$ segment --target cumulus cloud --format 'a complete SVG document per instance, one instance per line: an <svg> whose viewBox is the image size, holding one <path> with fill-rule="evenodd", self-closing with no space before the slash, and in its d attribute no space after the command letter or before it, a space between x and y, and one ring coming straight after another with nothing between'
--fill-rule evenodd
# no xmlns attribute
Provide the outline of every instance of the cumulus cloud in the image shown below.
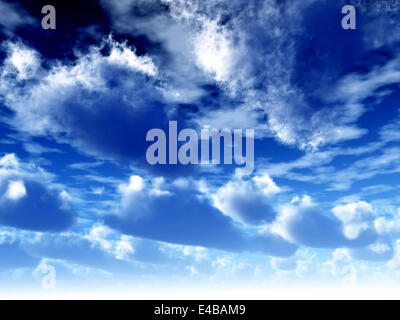
<svg viewBox="0 0 400 320"><path fill-rule="evenodd" d="M101 223L94 224L90 231L83 237L93 243L98 244L103 248L107 250L111 249L112 245L111 241L107 239L108 237L112 232L108 227Z"/></svg>
<svg viewBox="0 0 400 320"><path fill-rule="evenodd" d="M352 259L347 249L337 249L333 252L331 260L326 261L323 265L324 271L329 274L335 277L338 277L342 279L342 284L349 286L354 286L358 278L358 271L356 267L352 263Z"/></svg>
<svg viewBox="0 0 400 320"><path fill-rule="evenodd" d="M358 237L363 231L370 229L373 225L373 220L375 219L376 215L374 210L370 204L362 201L363 202L352 203L344 205L339 205L332 209L333 212L336 217L341 220L344 226L344 233L348 239L354 239Z"/></svg>
<svg viewBox="0 0 400 320"><path fill-rule="evenodd" d="M23 181L10 181L6 194L6 197L11 200L18 200L26 196L27 192L24 184Z"/></svg>
<svg viewBox="0 0 400 320"><path fill-rule="evenodd" d="M120 240L117 244L116 247L116 258L120 260L122 260L126 259L127 256L132 255L135 251L132 245L131 240L129 236L122 236Z"/></svg>
<svg viewBox="0 0 400 320"><path fill-rule="evenodd" d="M196 55L198 65L213 77L217 81L227 81L230 75L233 55L232 52L234 47L230 40L226 30L217 25L217 21L208 21L204 23L203 30L194 38L194 48Z"/></svg>
<svg viewBox="0 0 400 320"><path fill-rule="evenodd" d="M34 50L26 47L20 43L5 42L5 46L8 53L8 57L6 59L3 64L2 77L7 78L14 75L17 79L19 81L30 79L34 76L40 67L41 62L38 53Z"/></svg>
<svg viewBox="0 0 400 320"><path fill-rule="evenodd" d="M15 115L1 119L16 129L32 136L49 136L60 142L67 142L79 149L90 154L107 159L145 163L144 157L146 144L145 137L148 130L155 127L166 127L167 109L163 107L161 94L154 84L157 68L148 56L137 56L132 48L108 38L100 46L91 48L89 54L79 56L76 62L71 65L55 64L48 70L43 69L36 58L38 54L21 44L9 43L8 48L8 55L1 68L2 82L0 91L6 106L13 111ZM106 46L109 53L104 56L101 52Z"/></svg>
<svg viewBox="0 0 400 320"><path fill-rule="evenodd" d="M75 213L71 211L61 197L59 191L48 187L49 178L42 174L39 168L29 168L29 165L22 163L11 153L2 157L0 161L0 224L21 229L29 230L54 232L66 230L74 224L75 220Z"/></svg>
<svg viewBox="0 0 400 320"><path fill-rule="evenodd" d="M125 234L175 244L198 246L236 252L245 251L254 251L272 255L285 256L293 254L296 250L296 246L290 244L278 236L269 233L259 234L247 234L234 225L233 220L212 206L208 197L192 187L174 185L168 187L167 192L153 192L154 186L150 184L144 188L127 194L122 198L121 207L118 213L104 217L107 225ZM268 212L264 215L268 218Z"/></svg>
<svg viewBox="0 0 400 320"><path fill-rule="evenodd" d="M136 192L141 191L144 185L143 179L139 176L131 176L130 179L129 184L123 184L119 186L119 191L124 194L127 195L130 193Z"/></svg>
<svg viewBox="0 0 400 320"><path fill-rule="evenodd" d="M272 198L274 194L280 192L279 188L268 175L263 176L257 176L249 180L238 179L231 181L217 190L217 191L212 197L215 207L220 210L223 214L231 218L240 222L252 225L260 225L272 222L275 219L276 215L272 205Z"/></svg>
<svg viewBox="0 0 400 320"><path fill-rule="evenodd" d="M317 248L330 248L353 247L363 247L374 243L377 238L376 230L372 227L361 231L356 237L350 238L345 235L345 226L343 222L335 216L326 213L311 202L309 198L305 198L300 204L294 205L286 205L282 210L276 222L273 224L272 229L281 234L287 239L292 241L297 244Z"/></svg>
<svg viewBox="0 0 400 320"><path fill-rule="evenodd" d="M395 214L391 216L379 216L374 222L375 227L378 233L383 236L386 237L393 237L397 238L400 237L400 209L398 209L396 213L397 214Z"/></svg>

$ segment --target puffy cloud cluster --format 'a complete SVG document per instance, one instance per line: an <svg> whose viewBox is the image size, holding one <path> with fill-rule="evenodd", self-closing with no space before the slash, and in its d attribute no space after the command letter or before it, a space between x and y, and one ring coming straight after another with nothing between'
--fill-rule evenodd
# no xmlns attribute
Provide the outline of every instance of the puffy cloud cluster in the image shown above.
<svg viewBox="0 0 400 320"><path fill-rule="evenodd" d="M379 233L380 234L384 236L400 237L400 211L399 209L396 215L390 216L384 217L386 216L381 216L376 219L374 223L375 227Z"/></svg>
<svg viewBox="0 0 400 320"><path fill-rule="evenodd" d="M162 179L154 183L137 176L131 176L129 184L120 185L119 189L122 194L121 206L116 214L105 217L106 223L111 227L125 234L176 244L204 247L236 252L241 251L255 251L274 256L292 256L297 246L332 249L347 247L352 258L371 261L388 261L393 255L393 247L383 231L384 222L372 206L366 202L358 202L335 206L331 212L319 208L310 197L297 198L279 209L275 197L281 190L269 176L265 175L247 179L237 177L215 190L200 183L196 186L189 182L176 181L168 184ZM288 264L294 266L297 259L293 257ZM278 261L285 268L286 260ZM258 231L251 231L251 227L259 227Z"/></svg>
<svg viewBox="0 0 400 320"><path fill-rule="evenodd" d="M34 137L49 137L61 143L66 142L86 153L105 159L143 164L146 144L145 136L148 130L155 127L166 127L168 109L163 103L162 93L155 83L158 75L157 67L148 56L137 56L134 50L123 43L119 43L108 37L100 46L91 47L88 54L79 55L74 63L66 64L57 61L47 69L42 66L39 54L20 43L7 43L7 57L0 68L1 81L0 90L5 106L12 110L12 115L5 116L1 119L17 130Z"/></svg>
<svg viewBox="0 0 400 320"><path fill-rule="evenodd" d="M377 240L377 233L374 227L362 228L357 225L357 234L351 233L349 238L346 233L346 227L350 227L347 231L353 231L356 226L345 223L351 222L358 223L363 226L361 219L357 219L356 215L351 218L346 217L347 214L351 215L354 204L347 207L341 207L335 212L340 212L340 216L343 218L344 222L335 216L317 207L310 199L306 197L300 203L296 204L286 205L282 210L277 220L271 228L286 238L300 245L318 248L362 247L372 244Z"/></svg>
<svg viewBox="0 0 400 320"><path fill-rule="evenodd" d="M222 204L223 213L213 206L211 200L208 195L202 192L195 186L177 182L169 185L165 184L145 182L138 177L131 177L129 186L123 185L120 189L123 194L121 206L116 214L104 217L107 225L125 234L176 244L205 247L235 252L252 251L279 256L285 256L292 255L296 250L296 246L287 242L279 236L266 232L262 233L256 232L248 233L235 225L233 218L253 222L269 222L275 217L270 205L256 203L270 192L275 192L277 187L266 177L261 178L258 182L262 187L260 192L255 195L256 199L252 206L244 196L236 199L229 194L231 189L229 185L220 191L218 196ZM234 206L230 201L237 201ZM242 188L248 188L245 184ZM232 212L233 207L236 211Z"/></svg>
<svg viewBox="0 0 400 320"><path fill-rule="evenodd" d="M272 204L273 195L279 192L279 188L269 176L265 175L261 177L257 176L248 181L241 179L234 180L229 182L218 190L212 197L214 202L214 206L227 216L244 223L252 225L260 225L269 223L275 220L276 214Z"/></svg>
<svg viewBox="0 0 400 320"><path fill-rule="evenodd" d="M44 235L33 241L17 242L0 242L0 256L16 253L6 266L30 266L40 258L53 259L112 270L129 271L133 262L160 263L171 261L162 249L173 244L186 246L182 254L197 262L205 260L206 250L211 248L231 252L255 252L279 257L272 260L273 267L283 272L298 271L313 259L303 263L295 252L299 246L336 250L326 266L330 274L354 278L356 273L349 261L355 259L382 262L398 258L392 243L400 234L400 217L384 216L365 201L339 205L331 209L315 204L307 197L282 206L277 194L282 191L269 176L236 177L204 187L190 179L167 181L163 178L152 179L140 170L145 162L146 132L153 128L166 128L169 118L204 127L257 128L256 137L272 136L287 145L294 145L304 150L314 150L324 145L359 138L367 132L355 124L367 110L366 101L383 99L393 92L392 86L400 81L400 61L397 54L389 55L374 65L367 62L359 73L353 61L364 61L362 49L389 46L398 40L398 35L380 36L380 25L372 33L335 33L337 3L330 1L235 1L131 0L119 1L101 0L104 7L110 9L114 29L152 43L139 53L131 46L108 37L100 45L90 45L70 61L48 61L20 40L3 42L5 54L0 66L0 102L9 112L2 113L0 120L25 136L50 138L60 143L68 143L80 151L96 158L133 164L142 176L135 175L117 188L121 199L116 213L103 215L105 224L95 224L86 235ZM66 203L71 196L53 185L48 173L9 154L0 159L0 225L43 232L59 232L67 230L75 223L75 215ZM336 190L350 187L350 179L367 179L398 159L398 148L385 151L381 157L374 156L355 162L353 167L335 173L332 168L321 168L312 176L291 175L301 181L317 181L333 183ZM349 155L345 151L336 149L306 156L291 164L278 163L273 168L277 174L286 170L303 170L330 162L338 155ZM388 143L397 142L399 130L397 120L381 130L381 139ZM34 144L25 139L23 149L35 155L58 151ZM6 19L13 29L24 21L13 12ZM102 198L111 188L89 186L93 193ZM395 13L388 1L382 1L378 11ZM199 265L187 267L194 275L199 273ZM0 1L0 9L13 7ZM218 263L225 266L227 259L220 259ZM386 173L398 172L390 168Z"/></svg>
<svg viewBox="0 0 400 320"><path fill-rule="evenodd" d="M344 233L348 239L354 239L358 237L362 232L369 229L373 226L373 222L376 217L376 215L371 205L365 202L360 202L356 203L352 203L345 205L336 206L333 210L333 212L337 218L341 220L344 226Z"/></svg>
<svg viewBox="0 0 400 320"><path fill-rule="evenodd" d="M11 153L0 158L0 224L4 226L14 227L19 229L39 231L56 232L67 230L74 224L76 218L75 213L71 210L66 202L62 199L61 190L51 186L51 180L49 176L39 168L30 164L22 163Z"/></svg>

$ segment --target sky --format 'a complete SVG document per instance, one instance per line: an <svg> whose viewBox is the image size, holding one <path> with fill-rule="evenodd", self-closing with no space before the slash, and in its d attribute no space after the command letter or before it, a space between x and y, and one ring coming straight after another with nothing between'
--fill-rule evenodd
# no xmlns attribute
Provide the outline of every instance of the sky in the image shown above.
<svg viewBox="0 0 400 320"><path fill-rule="evenodd" d="M56 29L42 29L42 9L49 1L0 1L0 244L0 293L89 291L110 290L135 293L173 287L180 291L211 286L233 290L256 288L260 295L270 288L308 287L351 288L400 285L400 152L400 0L209 0L88 0L51 1L56 10ZM205 128L254 130L254 171L244 175L237 164L184 164L151 165L146 161L147 133L156 128L168 131L169 121L177 121L178 130L189 128L199 132ZM342 7L350 4L356 8L356 29L342 29ZM56 275L52 287L45 286L52 269Z"/></svg>

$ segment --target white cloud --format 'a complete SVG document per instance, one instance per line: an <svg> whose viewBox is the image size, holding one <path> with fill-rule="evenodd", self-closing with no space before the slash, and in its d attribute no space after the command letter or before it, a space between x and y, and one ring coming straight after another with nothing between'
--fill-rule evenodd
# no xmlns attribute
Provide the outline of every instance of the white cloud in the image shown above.
<svg viewBox="0 0 400 320"><path fill-rule="evenodd" d="M288 230L288 223L292 220L296 218L297 214L296 207L303 208L310 208L315 206L312 198L308 195L303 195L302 197L296 196L292 199L291 204L286 204L288 205L283 206L275 222L267 227L270 231L281 236L291 242L296 244L296 240L292 236L290 230Z"/></svg>
<svg viewBox="0 0 400 320"><path fill-rule="evenodd" d="M15 154L7 154L0 158L0 166L4 167L5 168L10 168L17 169L19 166L19 162Z"/></svg>
<svg viewBox="0 0 400 320"><path fill-rule="evenodd" d="M84 238L95 244L100 244L100 246L106 250L108 250L112 248L112 243L111 241L107 239L110 234L112 234L112 230L103 224L101 223L97 223L90 229L89 233L84 236Z"/></svg>
<svg viewBox="0 0 400 320"><path fill-rule="evenodd" d="M16 43L8 42L6 45L8 52L8 56L4 63L4 68L2 73L2 77L8 76L10 74L15 74L18 80L26 80L32 78L36 73L39 69L41 64L39 56L36 51L28 48L20 43Z"/></svg>
<svg viewBox="0 0 400 320"><path fill-rule="evenodd" d="M131 255L135 252L135 251L131 243L132 239L130 236L122 235L120 240L116 244L115 250L116 258L120 260L125 260Z"/></svg>
<svg viewBox="0 0 400 320"><path fill-rule="evenodd" d="M18 236L17 234L14 230L13 232L9 231L0 231L0 245L4 243L11 243L15 242L15 241Z"/></svg>
<svg viewBox="0 0 400 320"><path fill-rule="evenodd" d="M346 236L350 239L354 239L358 237L361 232L370 228L373 226L373 221L376 216L376 214L374 210L370 204L362 201L360 202L352 203L344 205L340 205L333 208L332 211L336 217L340 219L344 225L344 232Z"/></svg>
<svg viewBox="0 0 400 320"><path fill-rule="evenodd" d="M279 193L281 190L272 179L269 175L265 174L261 176L255 176L253 179L257 186L264 194L268 196Z"/></svg>
<svg viewBox="0 0 400 320"><path fill-rule="evenodd" d="M130 193L135 193L142 190L144 186L144 179L139 176L131 176L129 182L129 184L122 184L119 186L119 190L122 194L127 195L132 194Z"/></svg>
<svg viewBox="0 0 400 320"><path fill-rule="evenodd" d="M277 275L288 275L292 274L299 278L303 278L309 275L315 277L317 272L320 272L317 265L316 258L317 257L315 253L311 253L309 249L304 249L302 250L298 250L294 256L287 258L279 258L275 257L271 258L271 264L273 268L277 270Z"/></svg>
<svg viewBox="0 0 400 320"><path fill-rule="evenodd" d="M271 264L274 269L281 271L287 272L296 270L297 266L297 257L295 256L288 258L277 258L275 257L271 259Z"/></svg>
<svg viewBox="0 0 400 320"><path fill-rule="evenodd" d="M160 60L164 62L163 69L159 70L160 76L163 80L163 93L165 98L169 101L180 103L188 103L197 101L205 92L202 87L206 82L208 76L197 67L195 51L193 47L194 39L199 29L193 31L191 22L198 21L194 18L188 23L182 21L174 7L169 11L169 15L165 10L165 2L174 6L176 1L140 0L139 1L127 0L117 2L109 0L102 0L101 3L112 15L112 23L115 29L123 33L128 33L135 36L145 34L151 42L162 44L164 50L162 56L156 57ZM192 5L192 3L186 2L181 2L182 5ZM140 12L141 14L132 16L132 12ZM165 54L167 59L163 55Z"/></svg>
<svg viewBox="0 0 400 320"><path fill-rule="evenodd" d="M128 260L130 255L132 255L135 251L133 247L133 238L129 236L120 235L102 223L97 223L92 226L89 232L83 238L88 240L94 245L99 245L101 249L110 254L114 255L116 259L121 260ZM117 241L115 238L117 235L119 238Z"/></svg>
<svg viewBox="0 0 400 320"><path fill-rule="evenodd" d="M183 248L183 252L184 256L185 256L193 257L197 263L208 258L207 249L202 247L196 247L188 246L184 246Z"/></svg>
<svg viewBox="0 0 400 320"><path fill-rule="evenodd" d="M350 223L363 221L367 220L371 220L375 215L374 211L371 205L362 201L360 202L337 206L333 210L334 214L341 220L345 223Z"/></svg>
<svg viewBox="0 0 400 320"><path fill-rule="evenodd" d="M393 216L389 217L384 217L382 216L377 218L374 223L375 227L377 231L380 235L389 235L395 237L400 237L400 209L398 209L398 213Z"/></svg>
<svg viewBox="0 0 400 320"><path fill-rule="evenodd" d="M356 109L363 108L359 104L362 100L368 97L376 95L376 90L387 85L397 83L400 81L400 58L395 58L380 67L376 67L366 74L350 74L344 77L339 83L335 92L330 96L329 100L334 101L344 101L349 105L353 105ZM358 116L361 110L356 112L354 116ZM384 91L380 94L390 93L390 91Z"/></svg>
<svg viewBox="0 0 400 320"><path fill-rule="evenodd" d="M158 197L167 196L172 194L170 191L166 190L168 187L168 185L163 177L153 178L152 181L151 189L149 192L150 195ZM179 187L183 188L186 186L180 185L180 182L178 182L174 181L173 184Z"/></svg>
<svg viewBox="0 0 400 320"><path fill-rule="evenodd" d="M65 190L63 190L60 192L60 196L64 201L68 202L72 202L73 201L73 197Z"/></svg>
<svg viewBox="0 0 400 320"><path fill-rule="evenodd" d="M54 183L53 182L54 175L51 173L46 171L42 168L32 162L24 162L19 159L16 155L11 153L12 154L6 154L2 157L0 157L0 184L6 181L29 181L27 180L39 181L57 189L61 189L61 186ZM19 186L15 188L18 189L22 192L23 187ZM14 180L18 177L18 180Z"/></svg>
<svg viewBox="0 0 400 320"><path fill-rule="evenodd" d="M104 68L111 67L119 67L151 77L157 76L157 68L149 56L137 56L134 49L129 47L124 43L118 43L108 36L100 46L93 46L89 48L89 53L85 55L78 53L78 60L73 65L65 65L60 62L53 64L49 70L41 69L39 54L21 43L7 42L7 57L0 69L1 80L0 85L0 92L4 97L6 105L15 112L15 118L6 120L21 131L36 135L43 135L50 133L56 136L69 128L64 128L61 120L57 118L58 108L62 108L62 103L75 95L77 90L87 90L99 93L108 90L107 81L104 77ZM38 80L26 85L21 89L19 84L13 79L8 79L9 74L17 74L17 80ZM106 46L110 47L110 54L106 56L101 54L101 49ZM133 98L126 93L126 103L134 103ZM80 104L87 105L88 101L82 98Z"/></svg>
<svg viewBox="0 0 400 320"><path fill-rule="evenodd" d="M298 197L292 200L292 203L284 205L281 209L277 218L272 225L266 227L268 231L281 235L284 238L293 243L309 247L320 248L361 248L369 245L375 242L377 238L376 230L373 225L373 216L369 205L363 203L335 208L336 215L331 214L313 202L311 198L304 195L302 199Z"/></svg>
<svg viewBox="0 0 400 320"><path fill-rule="evenodd" d="M356 284L358 276L358 272L357 268L353 265L351 257L349 251L346 249L336 249L332 255L332 259L327 261L323 265L324 271L329 274L335 277L342 278L342 284L346 286L350 286L352 287Z"/></svg>
<svg viewBox="0 0 400 320"><path fill-rule="evenodd" d="M377 242L373 244L368 246L369 249L374 252L378 254L383 254L392 250L392 248L386 243L381 242Z"/></svg>
<svg viewBox="0 0 400 320"><path fill-rule="evenodd" d="M129 48L125 43L119 43L114 41L111 36L107 39L107 44L111 46L111 51L107 59L109 62L125 67L127 67L135 71L139 71L143 73L153 77L157 76L158 72L157 68L149 56L142 56L138 57L133 49Z"/></svg>
<svg viewBox="0 0 400 320"><path fill-rule="evenodd" d="M193 41L194 43L194 48L198 65L206 72L213 76L216 81L227 81L230 76L231 70L234 60L233 45L230 40L230 36L226 30L219 26L218 26L216 21L207 20L203 22L202 29L195 37Z"/></svg>
<svg viewBox="0 0 400 320"><path fill-rule="evenodd" d="M271 201L274 194L278 193L280 189L267 174L263 176L257 176L250 180L246 180L242 178L236 178L225 185L218 189L216 193L211 196L215 207L220 210L223 214L232 218L233 219L246 224L250 224L261 225L272 221L275 217L275 212L271 205Z"/></svg>
<svg viewBox="0 0 400 320"><path fill-rule="evenodd" d="M16 201L26 196L27 194L27 192L23 181L10 181L8 187L6 194L6 197L11 200Z"/></svg>

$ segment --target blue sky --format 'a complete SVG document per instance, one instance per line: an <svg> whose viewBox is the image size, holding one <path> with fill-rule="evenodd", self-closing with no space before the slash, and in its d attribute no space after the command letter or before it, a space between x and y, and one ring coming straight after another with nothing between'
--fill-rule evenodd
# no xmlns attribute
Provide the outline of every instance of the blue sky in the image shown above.
<svg viewBox="0 0 400 320"><path fill-rule="evenodd" d="M54 265L57 271L57 290L72 288L156 286L167 283L182 283L183 287L207 283L236 284L236 288L249 283L281 286L317 284L352 286L379 283L397 284L400 278L400 198L398 194L400 170L400 90L400 2L396 0L365 1L299 0L292 1L264 0L192 0L56 1L57 30L43 30L41 9L47 1L0 1L0 154L0 278L4 288L40 288L42 264ZM255 168L251 175L240 175L236 165L179 165L151 166L146 161L146 133L153 128L168 129L168 121L178 121L178 128L255 129ZM357 30L342 30L342 6L352 4L357 9Z"/></svg>

